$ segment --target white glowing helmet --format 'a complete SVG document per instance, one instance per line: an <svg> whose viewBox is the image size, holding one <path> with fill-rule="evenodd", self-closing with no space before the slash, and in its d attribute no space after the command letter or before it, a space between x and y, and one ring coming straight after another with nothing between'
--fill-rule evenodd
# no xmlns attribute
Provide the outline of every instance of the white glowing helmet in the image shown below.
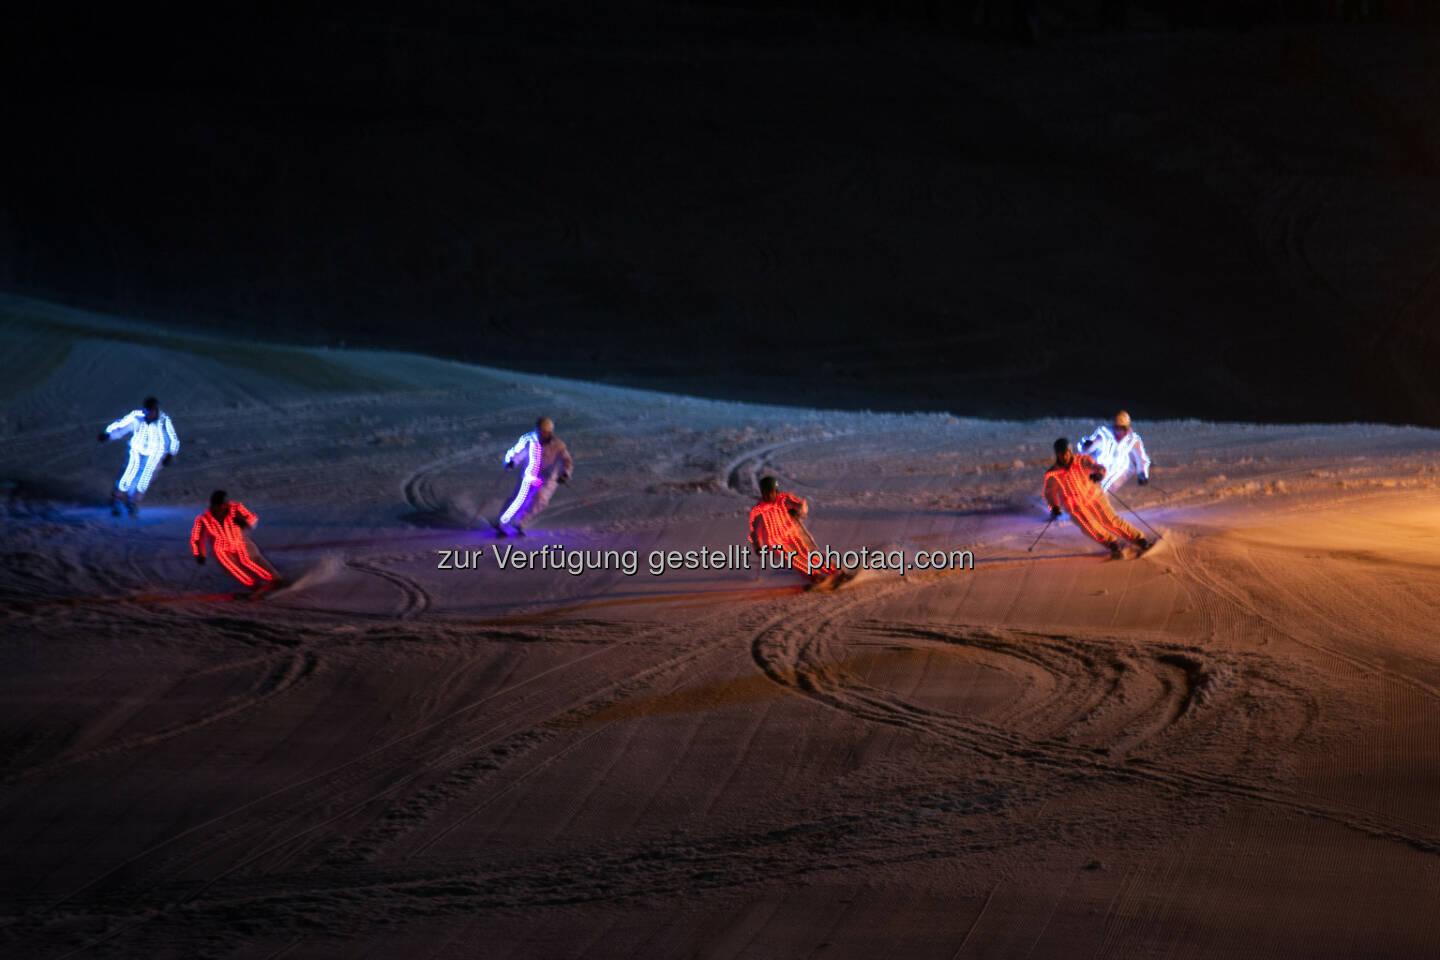
<svg viewBox="0 0 1440 960"><path fill-rule="evenodd" d="M1115 427L1129 428L1131 425L1130 415L1126 411L1122 410L1115 415L1114 422Z"/></svg>

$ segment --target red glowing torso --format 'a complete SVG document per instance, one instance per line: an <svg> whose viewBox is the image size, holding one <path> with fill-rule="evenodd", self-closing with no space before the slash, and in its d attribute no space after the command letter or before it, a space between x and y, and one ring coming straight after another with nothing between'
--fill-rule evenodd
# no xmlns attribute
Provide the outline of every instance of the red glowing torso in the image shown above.
<svg viewBox="0 0 1440 960"><path fill-rule="evenodd" d="M1093 502L1102 495L1101 487L1091 479L1091 474L1101 469L1090 456L1077 454L1072 456L1069 466L1055 466L1045 474L1045 497L1050 504L1068 509Z"/></svg>
<svg viewBox="0 0 1440 960"><path fill-rule="evenodd" d="M761 546L780 546L793 548L805 540L802 529L791 511L803 512L806 502L791 494L781 492L774 501L760 501L750 511L750 525L753 532L759 517Z"/></svg>
<svg viewBox="0 0 1440 960"><path fill-rule="evenodd" d="M245 551L245 533L237 519L243 519L248 526L253 527L257 521L257 516L238 501L230 501L221 517L217 519L211 510L207 509L197 517L192 528L191 544L195 555L204 555L206 543L213 543L216 554L240 552Z"/></svg>

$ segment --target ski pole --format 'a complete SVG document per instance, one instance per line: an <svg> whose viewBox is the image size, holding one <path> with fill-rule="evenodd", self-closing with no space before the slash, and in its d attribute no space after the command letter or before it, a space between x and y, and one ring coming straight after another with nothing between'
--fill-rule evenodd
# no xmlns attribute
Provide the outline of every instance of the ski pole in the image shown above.
<svg viewBox="0 0 1440 960"><path fill-rule="evenodd" d="M1027 549L1027 552L1032 552L1034 548L1038 544L1040 540L1048 530L1051 524L1053 524L1055 518L1051 517L1033 543L1030 548Z"/></svg>
<svg viewBox="0 0 1440 960"><path fill-rule="evenodd" d="M1110 496L1118 502L1127 510L1136 516L1138 520L1148 528L1155 536L1157 540L1162 538L1162 535L1157 531L1136 511L1125 502L1112 492Z"/></svg>

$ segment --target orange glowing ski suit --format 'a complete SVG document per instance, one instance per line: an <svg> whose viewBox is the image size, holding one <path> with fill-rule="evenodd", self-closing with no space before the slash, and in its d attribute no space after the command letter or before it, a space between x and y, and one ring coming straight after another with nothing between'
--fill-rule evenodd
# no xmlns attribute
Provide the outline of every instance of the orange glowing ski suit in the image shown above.
<svg viewBox="0 0 1440 960"><path fill-rule="evenodd" d="M1104 475L1105 469L1086 454L1073 454L1068 465L1057 463L1044 475L1044 496L1051 508L1064 509L1085 533L1102 544L1110 545L1120 538L1137 541L1143 536L1136 528L1114 513L1100 485L1090 478L1093 473Z"/></svg>
<svg viewBox="0 0 1440 960"><path fill-rule="evenodd" d="M256 525L258 517L238 501L227 501L224 517L218 520L208 508L194 520L191 537L192 552L198 557L204 557L207 544L212 544L215 558L245 586L253 586L257 578L266 582L274 579L275 573L258 553L245 535L245 528Z"/></svg>
<svg viewBox="0 0 1440 960"><path fill-rule="evenodd" d="M800 520L808 513L808 505L805 499L780 491L774 501L759 501L749 513L750 539L756 550L776 548L795 555L790 559L791 567L817 581L834 575L840 571L831 567L808 568L808 554L817 549L814 539Z"/></svg>

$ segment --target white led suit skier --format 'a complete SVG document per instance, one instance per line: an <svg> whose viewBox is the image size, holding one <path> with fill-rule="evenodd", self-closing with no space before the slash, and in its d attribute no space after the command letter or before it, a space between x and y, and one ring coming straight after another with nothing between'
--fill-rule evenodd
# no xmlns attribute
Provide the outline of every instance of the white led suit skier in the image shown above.
<svg viewBox="0 0 1440 960"><path fill-rule="evenodd" d="M1151 463L1140 436L1132 428L1129 414L1123 410L1116 414L1113 426L1101 425L1091 434L1080 441L1077 452L1089 456L1106 469L1101 486L1106 493L1122 484L1132 472L1141 486L1148 482Z"/></svg>
<svg viewBox="0 0 1440 960"><path fill-rule="evenodd" d="M507 526L524 535L523 523L540 513L548 504L558 483L567 482L573 469L573 462L563 441L554 435L554 424L549 418L540 418L535 429L525 434L505 453L504 462L507 469L521 467L521 475L506 508L494 525L501 536L508 535Z"/></svg>
<svg viewBox="0 0 1440 960"><path fill-rule="evenodd" d="M179 449L179 441L170 417L160 411L157 398L149 397L144 400L142 407L109 424L97 437L101 443L129 435L129 458L125 469L112 492L111 511L118 516L122 498L131 516L136 514L139 501L145 494L156 471L163 465L167 465Z"/></svg>

